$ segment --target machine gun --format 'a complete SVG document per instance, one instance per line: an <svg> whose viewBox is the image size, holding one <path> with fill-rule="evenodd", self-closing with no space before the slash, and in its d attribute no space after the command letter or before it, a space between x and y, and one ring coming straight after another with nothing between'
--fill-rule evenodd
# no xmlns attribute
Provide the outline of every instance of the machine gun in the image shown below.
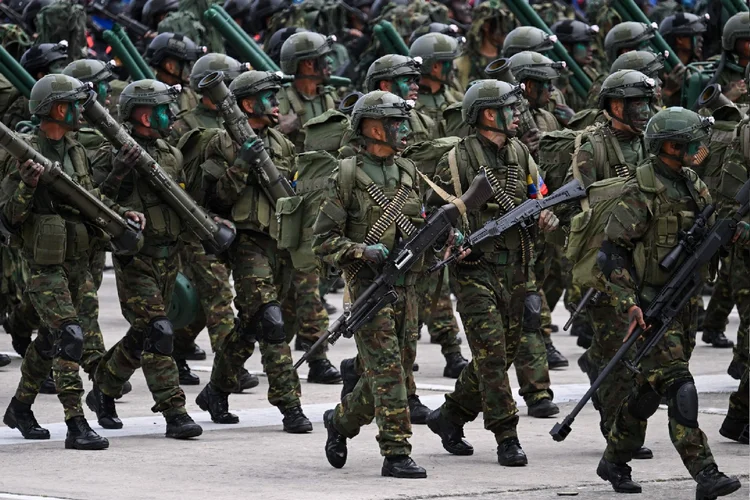
<svg viewBox="0 0 750 500"><path fill-rule="evenodd" d="M696 220L692 229L687 232L683 238L684 244L678 244L659 265L665 270L674 268L677 262L682 259L681 263L644 312L645 330L638 326L626 340L568 416L560 423L556 423L549 433L555 441L562 441L570 434L572 425L576 417L616 366L640 338L644 339L631 362L624 361L627 367L635 373L639 372L638 366L642 360L662 338L675 318L703 285L701 269L712 260L717 252L731 242L738 224L750 210L750 181L746 181L735 198L740 204L740 208L732 218L719 220L707 231L707 223L715 208L709 204Z"/></svg>
<svg viewBox="0 0 750 500"><path fill-rule="evenodd" d="M539 199L530 199L520 204L512 210L497 218L489 221L480 229L468 235L463 245L464 248L470 248L484 241L489 238L498 237L514 227L530 227L542 211L560 204L580 199L586 197L586 192L578 180L573 180L545 198ZM429 268L428 272L436 272L456 260L458 254L454 253L448 258L438 262Z"/></svg>
<svg viewBox="0 0 750 500"><path fill-rule="evenodd" d="M294 365L296 369L307 360L325 341L332 345L343 335L348 338L373 318L384 307L397 301L397 295L394 289L396 282L429 250L439 241L444 241L452 227L457 223L462 211L459 206L463 205L466 211L476 209L484 204L492 196L492 188L485 174L481 172L474 180L469 188L460 199L461 203L450 203L441 207L430 216L423 227L394 251L384 265L383 269L366 290L359 295L349 310L340 316L329 328Z"/></svg>

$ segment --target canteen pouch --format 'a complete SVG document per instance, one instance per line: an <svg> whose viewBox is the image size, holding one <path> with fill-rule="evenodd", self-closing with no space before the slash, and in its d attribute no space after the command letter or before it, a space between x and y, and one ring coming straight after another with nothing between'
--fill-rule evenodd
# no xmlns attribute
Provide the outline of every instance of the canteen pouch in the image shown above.
<svg viewBox="0 0 750 500"><path fill-rule="evenodd" d="M302 208L303 198L300 196L287 197L279 198L276 203L276 210L277 224L273 236L277 242L277 248L282 249L292 250L299 247L302 229L302 218L303 212Z"/></svg>

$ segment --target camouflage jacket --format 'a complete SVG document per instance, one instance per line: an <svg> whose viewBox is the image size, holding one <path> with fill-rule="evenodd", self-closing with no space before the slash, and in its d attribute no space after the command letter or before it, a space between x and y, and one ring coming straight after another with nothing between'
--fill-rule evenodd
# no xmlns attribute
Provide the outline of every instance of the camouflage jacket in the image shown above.
<svg viewBox="0 0 750 500"><path fill-rule="evenodd" d="M223 124L223 120L217 111L209 109L200 101L196 107L181 115L177 121L175 122L170 135L169 142L174 145L180 142L181 138L196 128L210 129L215 128L222 128Z"/></svg>
<svg viewBox="0 0 750 500"><path fill-rule="evenodd" d="M335 108L337 98L334 90L330 87L320 87L318 95L311 98L303 95L292 85L286 85L278 94L280 118L278 130L291 140L298 151L304 151L304 143L305 135L304 126L308 120L321 115L327 111Z"/></svg>

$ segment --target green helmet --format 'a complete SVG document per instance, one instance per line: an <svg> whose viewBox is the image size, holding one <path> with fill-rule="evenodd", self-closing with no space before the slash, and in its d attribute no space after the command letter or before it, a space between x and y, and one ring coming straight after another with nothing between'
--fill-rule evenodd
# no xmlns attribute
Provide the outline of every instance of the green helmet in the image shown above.
<svg viewBox="0 0 750 500"><path fill-rule="evenodd" d="M504 57L510 57L522 51L531 51L540 53L550 51L558 39L556 35L550 35L546 32L538 28L530 26L522 26L514 29L505 37L502 48L501 55Z"/></svg>
<svg viewBox="0 0 750 500"><path fill-rule="evenodd" d="M407 101L396 95L389 92L376 90L368 93L358 99L353 108L351 116L351 127L355 135L360 135L360 129L361 121L366 118L381 120L388 118L407 119L410 117L410 111L414 106L413 101Z"/></svg>
<svg viewBox="0 0 750 500"><path fill-rule="evenodd" d="M564 44L587 43L592 42L599 32L599 27L596 25L589 25L581 21L570 19L565 19L555 23L550 27L551 31L555 34L560 42Z"/></svg>
<svg viewBox="0 0 750 500"><path fill-rule="evenodd" d="M465 94L462 103L462 117L464 122L468 125L472 126L476 125L479 113L482 109L489 108L500 108L506 106L513 106L520 102L523 92L523 85L515 85L505 82L492 79L488 80L478 80L472 83Z"/></svg>
<svg viewBox="0 0 750 500"><path fill-rule="evenodd" d="M414 40L411 46L409 55L413 58L420 57L422 61L421 74L430 74L433 64L437 62L448 61L452 61L460 55L459 41L455 38L441 33L428 33Z"/></svg>
<svg viewBox="0 0 750 500"><path fill-rule="evenodd" d="M645 50L638 50L624 53L617 57L610 69L610 73L626 69L639 71L649 77L654 78L658 77L659 71L663 69L666 56Z"/></svg>
<svg viewBox="0 0 750 500"><path fill-rule="evenodd" d="M229 89L238 100L247 97L251 97L256 95L265 90L272 90L275 92L281 89L281 86L284 81L283 74L252 70L241 74L230 83Z"/></svg>
<svg viewBox="0 0 750 500"><path fill-rule="evenodd" d="M605 38L604 45L607 56L610 61L614 61L617 57L621 49L641 49L644 42L654 37L658 26L654 23L648 24L637 22L627 21L616 25L608 32Z"/></svg>
<svg viewBox="0 0 750 500"><path fill-rule="evenodd" d="M300 32L292 35L282 43L280 57L280 68L286 74L293 75L297 73L299 62L308 59L317 59L331 52L336 38L332 36L327 37L321 34L313 32Z"/></svg>
<svg viewBox="0 0 750 500"><path fill-rule="evenodd" d="M180 34L165 32L157 35L149 44L144 55L144 59L153 66L159 66L165 58L172 57L183 62L191 62L195 61L201 56L207 53L207 47L197 45L191 39Z"/></svg>
<svg viewBox="0 0 750 500"><path fill-rule="evenodd" d="M675 14L665 17L659 25L659 33L668 40L676 36L691 36L703 33L707 31L708 13L700 17L690 13L679 12Z"/></svg>
<svg viewBox="0 0 750 500"><path fill-rule="evenodd" d="M390 80L400 76L420 76L421 59L408 57L397 54L390 54L379 58L372 63L369 68L365 80L365 89L368 91L376 90L379 82L385 80Z"/></svg>
<svg viewBox="0 0 750 500"><path fill-rule="evenodd" d="M750 38L750 12L739 12L728 19L723 28L722 37L722 48L726 51L734 51L736 42L737 40Z"/></svg>
<svg viewBox="0 0 750 500"><path fill-rule="evenodd" d="M105 82L114 78L113 68L116 66L111 62L104 62L98 59L83 59L72 62L63 70L63 74L70 76L84 82L90 82L95 84L101 82Z"/></svg>
<svg viewBox="0 0 750 500"><path fill-rule="evenodd" d="M518 82L528 79L543 81L550 81L559 78L561 70L565 68L565 62L556 62L543 55L536 52L524 51L516 54L510 57L511 71Z"/></svg>
<svg viewBox="0 0 750 500"><path fill-rule="evenodd" d="M60 101L67 102L75 102L87 99L91 91L90 87L79 80L70 76L61 74L51 74L43 77L36 82L31 90L29 98L29 110L32 115L39 117L48 116L53 104Z"/></svg>
<svg viewBox="0 0 750 500"><path fill-rule="evenodd" d="M714 121L713 117L704 117L690 110L680 107L670 107L655 114L648 122L645 133L645 139L647 148L650 153L656 155L660 153L664 141L671 141L685 145L702 141L708 138Z"/></svg>
<svg viewBox="0 0 750 500"><path fill-rule="evenodd" d="M216 71L221 71L224 75L224 81L228 84L244 72L251 69L249 64L245 63L241 63L235 59L226 55L218 53L209 53L199 58L193 66L190 75L190 87L196 92L198 92L198 85L203 78L209 74Z"/></svg>
<svg viewBox="0 0 750 500"><path fill-rule="evenodd" d="M65 39L57 43L43 43L32 47L25 51L20 60L21 66L33 76L40 72L48 73L61 71L68 56L68 43ZM57 65L58 70L52 69Z"/></svg>
<svg viewBox="0 0 750 500"><path fill-rule="evenodd" d="M655 93L656 82L641 72L633 70L621 70L613 73L606 78L602 83L598 101L599 109L606 109L606 105L607 99L614 98L622 99L633 98L653 97Z"/></svg>
<svg viewBox="0 0 750 500"><path fill-rule="evenodd" d="M128 121L134 108L138 106L142 106L155 107L164 104L170 104L176 102L181 91L181 85L170 86L160 81L146 79L133 82L126 86L121 93L118 102L118 112L120 121Z"/></svg>

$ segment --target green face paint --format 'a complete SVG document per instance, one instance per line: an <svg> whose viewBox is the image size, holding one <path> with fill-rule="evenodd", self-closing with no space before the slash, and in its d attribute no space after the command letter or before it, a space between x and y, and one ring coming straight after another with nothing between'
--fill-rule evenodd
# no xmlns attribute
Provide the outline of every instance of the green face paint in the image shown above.
<svg viewBox="0 0 750 500"><path fill-rule="evenodd" d="M80 129L81 111L81 104L77 101L75 102L68 103L66 114L64 120L65 125L71 129L76 130Z"/></svg>
<svg viewBox="0 0 750 500"><path fill-rule="evenodd" d="M586 64L590 62L590 57L589 44L580 42L573 44L573 49L572 54L575 61L582 64Z"/></svg>
<svg viewBox="0 0 750 500"><path fill-rule="evenodd" d="M109 94L111 88L108 82L104 81L99 81L96 86L97 95L97 99L99 103L104 104Z"/></svg>
<svg viewBox="0 0 750 500"><path fill-rule="evenodd" d="M416 86L417 81L416 77L410 76L401 76L394 79L393 90L395 94L404 99L409 99L410 95L413 91L413 87Z"/></svg>
<svg viewBox="0 0 750 500"><path fill-rule="evenodd" d="M446 79L447 81L450 76L453 70L453 61L443 61L441 71L442 78L445 82Z"/></svg>
<svg viewBox="0 0 750 500"><path fill-rule="evenodd" d="M495 120L495 124L497 128L507 135L511 137L515 136L517 132L517 128L512 128L513 121L517 112L515 106L504 106L498 109Z"/></svg>
<svg viewBox="0 0 750 500"><path fill-rule="evenodd" d="M392 120L387 120L384 126L386 134L386 142L392 147L397 150L402 150L407 146L409 137L410 137L412 130L409 121L405 119L390 119Z"/></svg>
<svg viewBox="0 0 750 500"><path fill-rule="evenodd" d="M149 121L152 128L159 131L168 131L172 124L172 114L167 104L160 104L152 109Z"/></svg>
<svg viewBox="0 0 750 500"><path fill-rule="evenodd" d="M61 61L56 61L51 64L48 69L48 73L51 74L61 74L65 68L66 66L65 60L59 60Z"/></svg>

